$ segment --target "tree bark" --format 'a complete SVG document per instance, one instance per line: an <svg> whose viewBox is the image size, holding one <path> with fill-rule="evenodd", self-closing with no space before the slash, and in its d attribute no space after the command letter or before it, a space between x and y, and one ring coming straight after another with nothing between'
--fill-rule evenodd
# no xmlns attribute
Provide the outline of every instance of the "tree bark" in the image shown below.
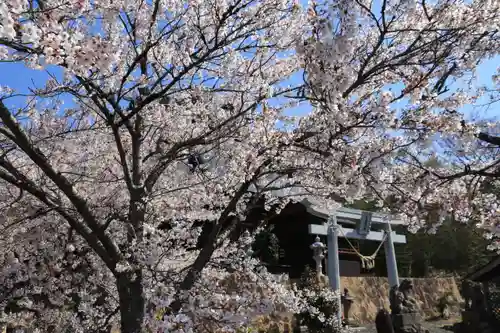
<svg viewBox="0 0 500 333"><path fill-rule="evenodd" d="M499 145L500 147L500 136L495 136L487 134L487 133L482 132L477 135L478 139L491 144L494 145Z"/></svg>
<svg viewBox="0 0 500 333"><path fill-rule="evenodd" d="M116 283L118 288L120 308L121 324L121 333L141 333L143 323L145 314L145 302L142 281L142 272L138 270L133 273L125 273L118 275Z"/></svg>

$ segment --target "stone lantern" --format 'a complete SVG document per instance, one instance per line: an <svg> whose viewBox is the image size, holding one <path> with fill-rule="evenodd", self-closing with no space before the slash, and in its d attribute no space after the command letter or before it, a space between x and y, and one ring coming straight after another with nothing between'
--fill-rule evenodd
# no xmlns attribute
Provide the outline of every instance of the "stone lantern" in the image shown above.
<svg viewBox="0 0 500 333"><path fill-rule="evenodd" d="M351 297L347 288L344 288L344 292L341 296L341 303L343 310L343 315L344 319L343 323L345 327L349 325L349 314L352 304L354 301L352 297Z"/></svg>
<svg viewBox="0 0 500 333"><path fill-rule="evenodd" d="M320 278L322 275L322 262L325 257L324 252L326 246L321 242L319 236L316 236L315 241L310 247L313 251L313 259L315 260L316 266L317 277Z"/></svg>

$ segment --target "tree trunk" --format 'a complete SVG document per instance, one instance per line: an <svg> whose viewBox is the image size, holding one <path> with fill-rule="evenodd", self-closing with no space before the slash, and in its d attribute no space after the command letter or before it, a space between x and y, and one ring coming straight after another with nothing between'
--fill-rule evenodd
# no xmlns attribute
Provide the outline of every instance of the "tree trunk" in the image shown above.
<svg viewBox="0 0 500 333"><path fill-rule="evenodd" d="M145 312L145 304L142 281L142 272L138 270L133 278L132 273L120 274L117 278L117 285L119 296L121 323L121 328L120 333L141 333Z"/></svg>

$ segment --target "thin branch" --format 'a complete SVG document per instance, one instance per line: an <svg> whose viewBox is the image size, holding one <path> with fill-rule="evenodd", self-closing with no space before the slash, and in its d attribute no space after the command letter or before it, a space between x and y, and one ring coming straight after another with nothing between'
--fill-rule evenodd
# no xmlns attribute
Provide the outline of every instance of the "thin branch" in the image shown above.
<svg viewBox="0 0 500 333"><path fill-rule="evenodd" d="M118 262L121 256L119 249L114 243L109 236L102 231L97 220L90 210L86 201L76 193L70 182L61 174L55 171L55 170L46 157L37 147L33 146L25 132L12 116L10 112L0 99L0 118L4 124L11 132L14 139L14 143L21 148L24 153L42 170L67 197L88 225L92 231L96 233L97 237L113 260ZM79 227L74 229L82 231L84 229L80 222L76 222ZM13 184L17 186L15 181Z"/></svg>

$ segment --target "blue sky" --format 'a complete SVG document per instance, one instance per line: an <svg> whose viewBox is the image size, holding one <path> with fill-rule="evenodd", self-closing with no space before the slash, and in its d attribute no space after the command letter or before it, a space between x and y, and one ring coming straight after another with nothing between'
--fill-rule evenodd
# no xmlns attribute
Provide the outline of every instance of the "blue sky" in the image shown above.
<svg viewBox="0 0 500 333"><path fill-rule="evenodd" d="M62 71L56 67L49 67L44 70L38 70L30 69L22 63L4 63L0 62L0 86L8 86L14 89L19 93L28 93L30 88L43 86L49 77L47 71L52 73L57 77L62 77ZM496 57L485 61L479 67L477 85L491 85L491 76L496 73L497 68L500 66L500 57ZM484 118L489 118L500 119L500 105L494 105L488 109L486 108L480 108L472 106L466 106L461 110L469 117L478 113ZM288 111L287 115L295 115L299 116L307 113L312 108L306 102L298 107ZM24 106L27 98L19 97L10 99L6 102L7 106L15 108ZM63 108L71 106L72 102L71 97L63 99L65 103ZM376 13L380 5L378 0L373 1L373 9ZM295 83L301 79L301 75L296 75L294 79L288 82ZM487 98L484 98L476 104L482 104L487 102ZM300 0L301 4L307 6L307 0ZM459 83L453 88L458 88L463 84ZM405 103L404 99L401 103Z"/></svg>
<svg viewBox="0 0 500 333"><path fill-rule="evenodd" d="M57 77L62 77L62 73L61 69L54 66L41 70L30 69L23 62L9 63L4 63L0 62L0 73L3 73L0 77L0 86L7 86L15 90L19 94L28 94L30 89L37 87L43 87L49 78L49 73L51 73ZM16 107L22 107L27 99L23 97L15 97L10 99L5 103L9 106Z"/></svg>
<svg viewBox="0 0 500 333"><path fill-rule="evenodd" d="M484 96L474 105L465 105L460 111L464 113L467 119L470 119L475 116L479 115L483 119L485 118L493 120L500 120L500 102L494 104L489 107L481 106L488 103L488 96ZM485 86L492 87L492 76L496 73L497 69L500 65L500 56L483 61L478 68L477 73L477 80L475 83L476 86ZM291 115L300 115L311 110L311 106L305 103L304 104L288 112ZM459 81L450 87L450 92L453 92L454 90L465 86L463 81ZM403 106L407 101L406 99L402 99L396 106Z"/></svg>
<svg viewBox="0 0 500 333"><path fill-rule="evenodd" d="M56 67L49 67L43 70L37 70L31 69L22 63L0 63L0 85L10 87L16 90L17 93L28 93L30 88L39 87L43 86L49 77L49 72L56 75L58 77L62 77L62 71ZM498 66L500 66L500 56L486 61L478 67L478 85L491 85L491 76L495 73ZM469 105L460 110L468 117L479 114L481 118L500 119L500 103L498 103L488 108ZM26 98L22 97L16 97L10 99L6 102L7 106L15 108L24 106ZM310 105L306 103L286 113L297 116L305 114L310 110ZM71 98L64 98L65 105L62 107L70 107L72 103ZM477 104L483 104L489 100L485 97L480 100Z"/></svg>
<svg viewBox="0 0 500 333"><path fill-rule="evenodd" d="M500 55L491 59L486 60L479 66L478 71L478 84L483 84L491 87L492 81L492 77L497 71L500 66ZM488 102L488 98L486 96L478 101L475 106L470 105L463 108L463 112L470 115L474 115L477 111L481 113L482 117L486 118L499 119L500 117L500 103L496 103L488 108L479 106L482 104L486 104Z"/></svg>

